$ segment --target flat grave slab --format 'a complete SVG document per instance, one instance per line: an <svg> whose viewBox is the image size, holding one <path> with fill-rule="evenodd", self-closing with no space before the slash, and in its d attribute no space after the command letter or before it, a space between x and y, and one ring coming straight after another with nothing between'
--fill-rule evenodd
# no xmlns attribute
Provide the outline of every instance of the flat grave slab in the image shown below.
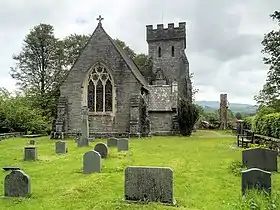
<svg viewBox="0 0 280 210"><path fill-rule="evenodd" d="M20 168L15 166L7 166L3 167L3 170L7 171L12 170L20 170Z"/></svg>
<svg viewBox="0 0 280 210"><path fill-rule="evenodd" d="M41 134L33 134L29 135L23 135L24 138L32 138L41 137Z"/></svg>

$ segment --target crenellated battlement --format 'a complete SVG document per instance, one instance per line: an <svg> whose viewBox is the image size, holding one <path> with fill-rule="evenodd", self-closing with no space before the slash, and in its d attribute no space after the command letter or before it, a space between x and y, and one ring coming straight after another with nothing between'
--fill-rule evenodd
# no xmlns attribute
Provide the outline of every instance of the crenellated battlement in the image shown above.
<svg viewBox="0 0 280 210"><path fill-rule="evenodd" d="M181 39L185 41L186 39L186 22L180 22L178 27L174 27L174 23L168 23L168 27L166 28L165 29L163 24L157 24L157 28L153 28L153 25L147 25L146 28L146 39L148 43L150 42L168 40L176 40Z"/></svg>

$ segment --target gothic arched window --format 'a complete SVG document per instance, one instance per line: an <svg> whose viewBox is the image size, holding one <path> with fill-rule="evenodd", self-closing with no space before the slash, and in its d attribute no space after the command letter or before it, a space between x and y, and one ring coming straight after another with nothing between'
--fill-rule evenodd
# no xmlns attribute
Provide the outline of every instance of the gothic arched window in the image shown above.
<svg viewBox="0 0 280 210"><path fill-rule="evenodd" d="M90 112L112 112L113 110L113 87L112 78L105 67L102 65L96 65L91 71L88 80L88 107Z"/></svg>

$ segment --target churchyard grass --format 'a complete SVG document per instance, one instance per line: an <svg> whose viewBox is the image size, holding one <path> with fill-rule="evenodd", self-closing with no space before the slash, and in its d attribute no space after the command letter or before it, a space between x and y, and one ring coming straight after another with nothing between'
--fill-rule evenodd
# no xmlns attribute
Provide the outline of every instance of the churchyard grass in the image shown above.
<svg viewBox="0 0 280 210"><path fill-rule="evenodd" d="M29 139L11 138L0 142L0 166L18 166L30 176L31 182L32 195L28 198L21 199L17 198L0 198L0 209L26 209L30 210L47 209L149 209L207 209L212 210L219 209L251 209L255 206L261 207L255 209L280 209L280 175L272 172L272 195L270 199L256 193L252 193L246 198L241 197L241 180L239 164L241 160L241 149L233 149L232 147L236 142L236 137L226 132L212 131L198 131L190 137L158 137L130 140L129 152L117 152L117 148L109 148L108 158L102 161L102 172L93 174L82 174L82 162L83 154L94 147L97 142L107 142L103 140L98 140L90 143L90 147L78 147L73 139L67 140L68 154L55 155L55 141L46 137L36 138L36 144L38 148L38 161L33 162L23 161L23 147L29 143ZM174 172L174 195L177 202L177 208L154 203L150 204L132 204L124 201L124 170L127 165L144 166L160 166L171 167ZM9 172L0 171L0 189L4 188L4 178Z"/></svg>

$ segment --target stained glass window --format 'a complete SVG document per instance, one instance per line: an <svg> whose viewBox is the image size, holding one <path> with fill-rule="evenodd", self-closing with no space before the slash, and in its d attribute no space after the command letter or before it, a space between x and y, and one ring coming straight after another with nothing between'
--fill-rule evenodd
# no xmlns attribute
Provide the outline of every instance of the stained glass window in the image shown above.
<svg viewBox="0 0 280 210"><path fill-rule="evenodd" d="M105 86L105 111L112 111L112 85L110 81L108 79Z"/></svg>
<svg viewBox="0 0 280 210"><path fill-rule="evenodd" d="M91 71L88 82L88 107L90 112L112 112L113 110L113 89L112 78L111 76L103 65L99 64L94 67Z"/></svg>
<svg viewBox="0 0 280 210"><path fill-rule="evenodd" d="M103 110L103 88L104 88L102 83L99 79L96 87L96 111L98 112L102 112Z"/></svg>
<svg viewBox="0 0 280 210"><path fill-rule="evenodd" d="M88 86L88 105L89 111L92 111L90 112L94 111L94 107L95 95L95 88L94 84L92 80L90 80Z"/></svg>

